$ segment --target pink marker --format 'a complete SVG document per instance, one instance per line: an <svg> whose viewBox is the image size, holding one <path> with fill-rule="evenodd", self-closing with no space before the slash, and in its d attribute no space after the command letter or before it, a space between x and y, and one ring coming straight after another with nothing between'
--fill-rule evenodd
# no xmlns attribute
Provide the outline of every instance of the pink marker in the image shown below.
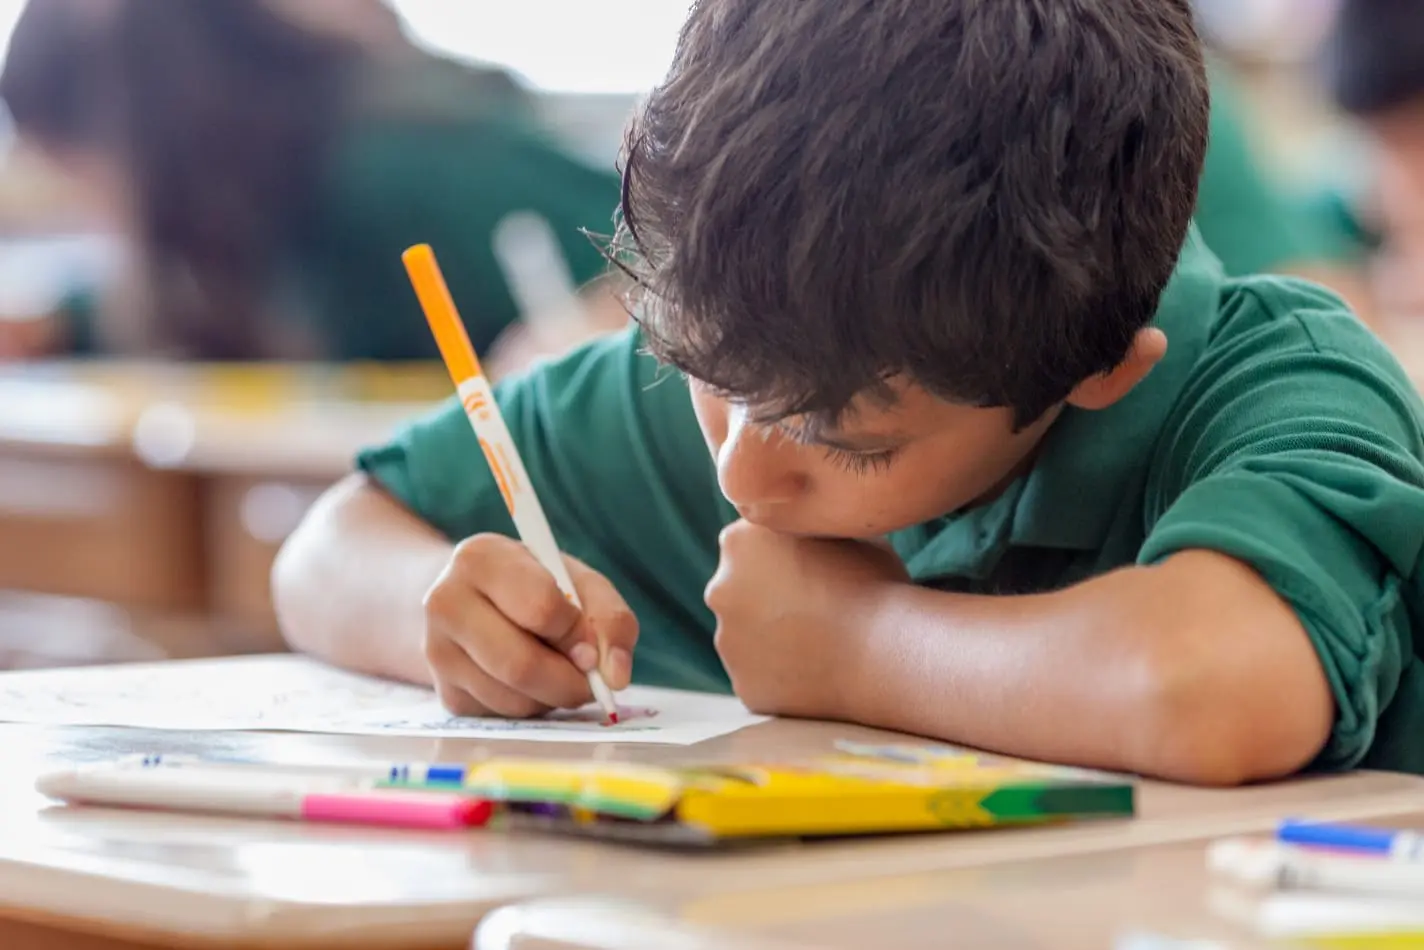
<svg viewBox="0 0 1424 950"><path fill-rule="evenodd" d="M271 772L193 767L178 769L138 769L109 766L73 769L42 776L36 786L42 794L71 803L220 814L433 830L464 829L484 825L494 807L487 801L452 792L410 791L379 788L368 779L295 775L289 770Z"/></svg>

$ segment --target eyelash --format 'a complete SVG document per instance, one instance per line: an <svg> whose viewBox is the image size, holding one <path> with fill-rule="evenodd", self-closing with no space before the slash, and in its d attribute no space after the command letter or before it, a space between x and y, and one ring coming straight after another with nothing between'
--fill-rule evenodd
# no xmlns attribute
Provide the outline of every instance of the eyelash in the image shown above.
<svg viewBox="0 0 1424 950"><path fill-rule="evenodd" d="M874 452L858 452L827 446L820 446L830 460L841 469L857 475L864 475L886 471L896 458L896 449L891 449ZM803 445L814 444L808 440L803 432L787 425L783 422L777 422L771 427L779 431L786 437Z"/></svg>
<svg viewBox="0 0 1424 950"><path fill-rule="evenodd" d="M894 450L864 453L852 452L827 446L824 450L832 462L845 470L858 475L863 475L885 471L893 462L896 454Z"/></svg>

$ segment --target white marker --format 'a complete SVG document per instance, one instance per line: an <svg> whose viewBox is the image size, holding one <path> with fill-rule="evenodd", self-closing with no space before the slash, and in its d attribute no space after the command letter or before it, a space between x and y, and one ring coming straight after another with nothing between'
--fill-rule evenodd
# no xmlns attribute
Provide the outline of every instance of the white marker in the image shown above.
<svg viewBox="0 0 1424 950"><path fill-rule="evenodd" d="M1317 853L1268 841L1229 839L1213 843L1208 850L1208 867L1214 873L1242 884L1300 891L1335 891L1386 896L1424 897L1424 867L1414 863L1400 863L1373 856L1364 857Z"/></svg>
<svg viewBox="0 0 1424 950"><path fill-rule="evenodd" d="M583 607L548 521L496 400L491 384L483 372L430 246L416 245L401 255L437 344L478 441L520 537L535 559L551 574L559 590L581 612ZM592 693L610 723L619 723L616 702L598 667L585 673Z"/></svg>
<svg viewBox="0 0 1424 950"><path fill-rule="evenodd" d="M249 772L226 768L150 768L123 766L109 769L95 768L69 769L41 776L35 786L41 794L70 803L216 814L433 829L460 828L482 823L489 815L490 803L451 792L402 791L379 789L370 780L330 777L297 776L287 772Z"/></svg>

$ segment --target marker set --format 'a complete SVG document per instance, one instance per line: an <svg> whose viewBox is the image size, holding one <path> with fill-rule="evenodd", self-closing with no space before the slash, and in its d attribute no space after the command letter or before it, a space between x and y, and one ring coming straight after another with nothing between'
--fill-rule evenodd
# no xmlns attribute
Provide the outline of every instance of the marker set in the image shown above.
<svg viewBox="0 0 1424 950"><path fill-rule="evenodd" d="M967 755L947 747L842 745L837 754L790 762L713 763L663 767L628 762L495 757L467 764L418 763L302 768L151 755L53 773L38 780L40 792L71 803L431 829L479 828L498 815L503 825L659 844L711 846L737 841L922 832L1131 817L1135 811L1133 782L1090 773Z"/></svg>

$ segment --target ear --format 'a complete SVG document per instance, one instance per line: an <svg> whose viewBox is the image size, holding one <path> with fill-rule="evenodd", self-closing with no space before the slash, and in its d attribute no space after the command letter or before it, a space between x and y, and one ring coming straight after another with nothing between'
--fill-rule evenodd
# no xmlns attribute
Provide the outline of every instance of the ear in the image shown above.
<svg viewBox="0 0 1424 950"><path fill-rule="evenodd" d="M1151 327L1138 331L1125 358L1112 370L1089 378L1078 385L1069 395L1066 402L1074 407L1092 411L1105 409L1122 399L1144 379L1167 353L1167 336L1159 329Z"/></svg>

